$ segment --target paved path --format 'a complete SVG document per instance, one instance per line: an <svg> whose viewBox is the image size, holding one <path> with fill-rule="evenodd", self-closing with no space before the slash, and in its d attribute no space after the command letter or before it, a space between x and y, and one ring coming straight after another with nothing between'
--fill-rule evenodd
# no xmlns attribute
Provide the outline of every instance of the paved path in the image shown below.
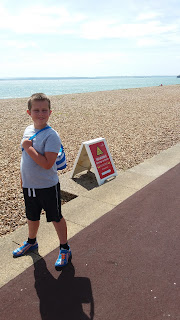
<svg viewBox="0 0 180 320"><path fill-rule="evenodd" d="M37 262L37 253L31 253L31 258L35 263L2 287L0 293L0 314L1 320L22 320L53 320L57 319L70 320L92 319L97 320L147 320L180 319L180 244L179 240L180 220L179 212L180 204L180 164L178 164L124 201L71 238L69 242L73 253L72 263L61 273L56 272L53 264L57 257L58 249L54 250ZM23 263L24 256L18 259ZM13 259L15 265L17 259Z"/></svg>

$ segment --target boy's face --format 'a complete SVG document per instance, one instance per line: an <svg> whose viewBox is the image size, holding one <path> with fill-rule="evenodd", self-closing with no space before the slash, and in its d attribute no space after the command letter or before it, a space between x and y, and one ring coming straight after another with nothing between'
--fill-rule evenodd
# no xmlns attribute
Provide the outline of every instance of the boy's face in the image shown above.
<svg viewBox="0 0 180 320"><path fill-rule="evenodd" d="M41 129L45 127L49 118L50 115L52 111L49 108L49 106L48 101L44 100L36 100L32 102L31 110L27 110L27 112L31 117L34 123L35 128L37 129Z"/></svg>

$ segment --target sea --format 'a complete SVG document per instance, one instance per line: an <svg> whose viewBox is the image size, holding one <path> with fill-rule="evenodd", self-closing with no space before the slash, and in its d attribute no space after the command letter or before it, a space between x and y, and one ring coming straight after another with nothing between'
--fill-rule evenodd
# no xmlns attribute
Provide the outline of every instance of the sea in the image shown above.
<svg viewBox="0 0 180 320"><path fill-rule="evenodd" d="M55 77L21 78L10 78L0 79L0 99L15 98L23 98L31 96L34 92L42 92L48 95L59 95L77 93L93 92L123 89L133 88L148 87L166 85L175 85L180 84L180 79L175 76L120 76L118 77Z"/></svg>

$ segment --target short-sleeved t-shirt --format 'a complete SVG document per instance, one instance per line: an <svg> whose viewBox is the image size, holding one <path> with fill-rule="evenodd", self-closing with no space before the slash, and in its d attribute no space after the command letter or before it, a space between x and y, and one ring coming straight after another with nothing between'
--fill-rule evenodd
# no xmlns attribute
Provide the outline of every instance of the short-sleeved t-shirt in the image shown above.
<svg viewBox="0 0 180 320"><path fill-rule="evenodd" d="M23 188L33 188L37 189L48 188L53 186L57 184L59 180L58 177L56 163L48 170L43 168L37 164L35 162L24 150L22 154L20 167L21 171L22 182ZM33 139L32 144L36 151L43 155L46 152L53 152L58 153L60 149L61 143L60 137L54 129L50 128L41 132ZM40 130L34 128L34 125L30 125L25 129L21 145L25 138L29 138Z"/></svg>

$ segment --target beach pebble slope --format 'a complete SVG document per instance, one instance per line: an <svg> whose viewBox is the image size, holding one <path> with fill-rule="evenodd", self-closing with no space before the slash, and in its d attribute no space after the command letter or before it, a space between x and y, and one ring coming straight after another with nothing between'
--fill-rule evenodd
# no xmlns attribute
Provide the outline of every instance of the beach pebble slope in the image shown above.
<svg viewBox="0 0 180 320"><path fill-rule="evenodd" d="M180 138L179 122L180 116L180 85L128 89L90 93L74 94L54 96L51 97L52 105L52 113L48 122L59 134L63 143L67 158L67 168L64 172L71 170L82 142L100 137L105 137L117 170L125 170L134 166L153 156L179 142ZM26 114L27 104L27 99L24 98L20 99L6 99L0 100L0 110L1 114L0 121L0 208L0 236L13 231L20 226L26 223L24 204L22 192L20 185L20 163L21 153L20 142L24 131L27 126L31 124L31 118ZM60 172L59 176L64 173Z"/></svg>

